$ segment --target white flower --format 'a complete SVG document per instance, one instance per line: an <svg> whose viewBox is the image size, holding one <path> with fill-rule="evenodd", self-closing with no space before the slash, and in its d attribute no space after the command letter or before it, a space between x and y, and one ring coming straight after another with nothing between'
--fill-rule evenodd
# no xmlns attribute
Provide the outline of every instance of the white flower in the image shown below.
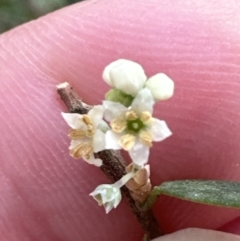
<svg viewBox="0 0 240 241"><path fill-rule="evenodd" d="M113 184L105 184L99 185L92 193L88 194L93 197L98 203L101 207L103 205L105 209L106 213L108 213L113 209L111 208L116 208L120 202L122 197L121 194L120 188L128 182L135 174L135 172L133 171L124 176L119 180Z"/></svg>
<svg viewBox="0 0 240 241"><path fill-rule="evenodd" d="M89 163L97 166L101 166L102 160L94 157L94 153L96 153L104 149L105 149L105 134L101 128L106 123L102 120L103 116L103 106L95 106L86 114L63 113L61 114L67 123L72 129L70 130L69 135L71 142L69 149L70 149L70 155L75 158L82 158Z"/></svg>
<svg viewBox="0 0 240 241"><path fill-rule="evenodd" d="M137 63L133 62L129 60L122 59L118 59L120 60L115 61L110 64L104 69L103 74L102 76L105 82L112 87L113 87L120 90L125 93L133 96L137 96L136 95L140 89L142 89L144 84L147 79L147 78L142 67Z"/></svg>
<svg viewBox="0 0 240 241"><path fill-rule="evenodd" d="M109 213L112 209L117 207L121 200L121 190L113 185L107 184L101 184L103 185L99 185L92 193L89 194L96 200L100 206L103 205L106 211L106 213Z"/></svg>
<svg viewBox="0 0 240 241"><path fill-rule="evenodd" d="M158 73L160 74L157 74L148 79L147 83L146 81L146 86L151 92L155 100L165 100L171 97L173 97L172 96L174 92L174 83L168 76L163 73Z"/></svg>
<svg viewBox="0 0 240 241"><path fill-rule="evenodd" d="M104 101L103 104L105 110L104 115L105 119L110 122L111 130L106 132L106 149L122 149L129 151L130 156L135 164L142 166L147 162L149 154L149 147L151 147L153 141L161 141L170 136L171 132L168 128L165 122L152 117L153 107L154 101L151 93L149 89L146 88L141 90L133 101L131 107L127 108L119 103L108 101Z"/></svg>
<svg viewBox="0 0 240 241"><path fill-rule="evenodd" d="M103 72L102 76L105 82L116 90L123 92L121 93L109 91L107 94L111 96L110 100L121 99L124 94L127 94L133 97L135 97L140 90L146 87L150 90L152 95L155 101L164 100L168 99L173 95L174 89L174 82L166 75L162 73L159 73L151 77L147 81L147 78L141 65L132 61L123 59L118 60L113 62L106 67ZM113 98L113 93L119 96Z"/></svg>

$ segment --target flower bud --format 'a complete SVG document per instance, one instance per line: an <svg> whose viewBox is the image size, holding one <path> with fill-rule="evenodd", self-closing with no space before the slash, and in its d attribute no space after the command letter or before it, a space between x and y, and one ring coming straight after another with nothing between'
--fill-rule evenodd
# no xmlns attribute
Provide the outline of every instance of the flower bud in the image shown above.
<svg viewBox="0 0 240 241"><path fill-rule="evenodd" d="M142 67L139 64L132 61L123 59L118 59L120 60L115 61L110 64L104 69L103 74L102 76L105 82L112 87L113 87L120 90L125 93L131 95L135 97L138 92L143 86L147 78Z"/></svg>
<svg viewBox="0 0 240 241"><path fill-rule="evenodd" d="M140 203L144 203L146 200L152 188L149 177L150 176L150 172L149 165L147 165L137 170L133 178L129 180L126 184L126 186L130 191L132 198L136 201ZM134 166L132 163L126 167L126 170L129 174L129 172L133 171Z"/></svg>
<svg viewBox="0 0 240 241"><path fill-rule="evenodd" d="M174 82L166 75L162 73L158 73L160 74L157 74L148 79L147 83L146 81L146 86L151 92L155 101L161 100L165 100L169 98L173 95L174 91Z"/></svg>

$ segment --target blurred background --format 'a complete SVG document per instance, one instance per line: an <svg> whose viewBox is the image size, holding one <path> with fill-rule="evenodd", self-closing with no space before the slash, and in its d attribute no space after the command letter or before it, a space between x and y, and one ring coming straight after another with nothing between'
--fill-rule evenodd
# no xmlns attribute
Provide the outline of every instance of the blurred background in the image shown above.
<svg viewBox="0 0 240 241"><path fill-rule="evenodd" d="M53 11L68 5L78 2L82 1L84 0L0 0L0 33L4 32L14 27L23 23L39 17Z"/></svg>

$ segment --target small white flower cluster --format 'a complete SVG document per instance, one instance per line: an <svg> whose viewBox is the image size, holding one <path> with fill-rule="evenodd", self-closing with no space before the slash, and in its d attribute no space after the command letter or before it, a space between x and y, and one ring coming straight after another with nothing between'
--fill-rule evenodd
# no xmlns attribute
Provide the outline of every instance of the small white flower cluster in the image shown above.
<svg viewBox="0 0 240 241"><path fill-rule="evenodd" d="M102 105L95 106L86 114L78 114L62 113L63 117L71 128L69 135L71 140L70 151L70 155L76 158L82 158L87 162L96 166L101 166L102 160L95 157L94 153L108 149L112 149L116 150L123 149L128 152L135 166L139 169L143 168L148 161L149 151L153 141L161 141L170 136L171 132L164 121L152 117L155 102L168 99L173 95L174 87L173 81L163 73L157 74L148 79L147 78L142 67L138 64L128 60L120 59L108 65L103 72L103 80L113 88L106 94L106 100L104 100ZM107 213L118 205L121 199L120 187L126 184L130 178L134 177L134 172L130 172L115 184L109 185L99 185L91 195L97 200L100 205L104 205Z"/></svg>

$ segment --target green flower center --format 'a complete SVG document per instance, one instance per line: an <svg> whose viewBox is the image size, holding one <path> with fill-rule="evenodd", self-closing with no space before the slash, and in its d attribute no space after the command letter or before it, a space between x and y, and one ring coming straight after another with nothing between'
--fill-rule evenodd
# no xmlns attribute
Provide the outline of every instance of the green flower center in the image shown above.
<svg viewBox="0 0 240 241"><path fill-rule="evenodd" d="M144 123L138 118L139 119L131 120L127 120L127 129L130 133L131 132L137 133L145 127Z"/></svg>

